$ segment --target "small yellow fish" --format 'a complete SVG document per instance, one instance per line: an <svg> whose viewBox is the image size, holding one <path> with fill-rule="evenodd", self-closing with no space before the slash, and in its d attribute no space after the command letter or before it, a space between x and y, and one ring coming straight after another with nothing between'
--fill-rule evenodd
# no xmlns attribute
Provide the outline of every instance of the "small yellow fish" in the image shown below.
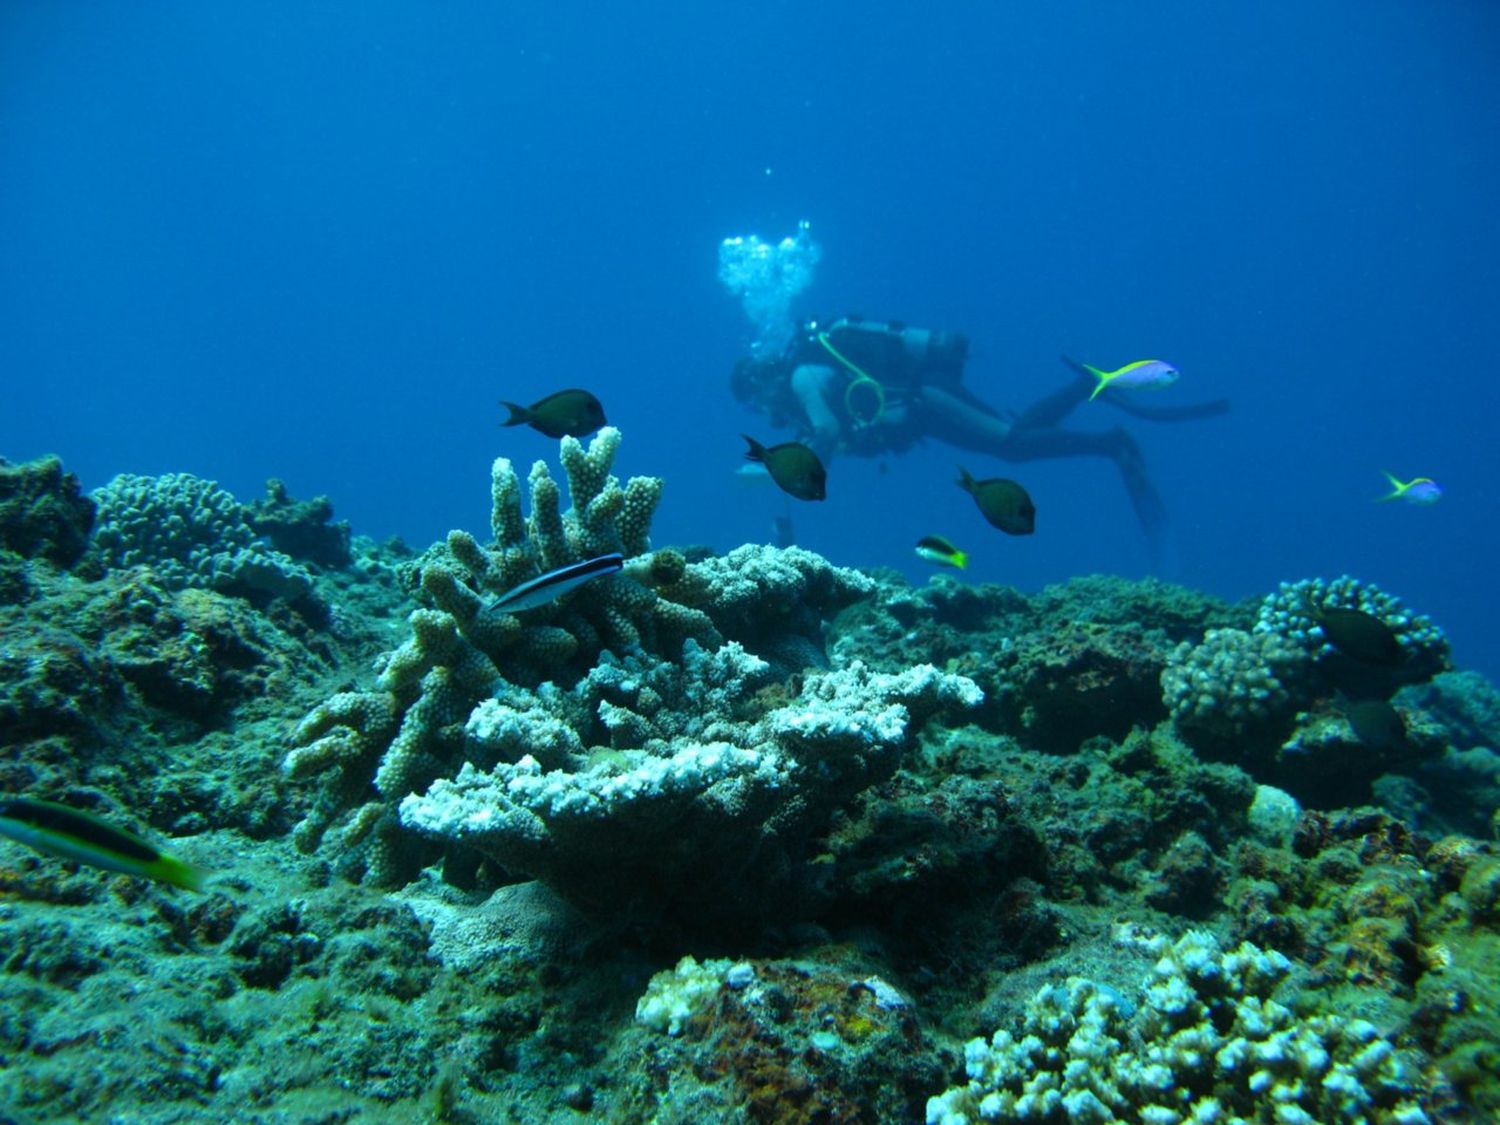
<svg viewBox="0 0 1500 1125"><path fill-rule="evenodd" d="M917 555L927 561L940 566L949 566L961 569L966 568L968 560L967 554L956 547L944 537L935 535L922 538L914 545Z"/></svg>

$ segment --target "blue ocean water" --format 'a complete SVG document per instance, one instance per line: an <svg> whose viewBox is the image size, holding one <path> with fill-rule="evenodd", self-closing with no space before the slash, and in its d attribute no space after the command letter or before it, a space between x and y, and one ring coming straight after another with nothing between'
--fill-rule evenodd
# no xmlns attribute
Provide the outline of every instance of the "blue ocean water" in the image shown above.
<svg viewBox="0 0 1500 1125"><path fill-rule="evenodd" d="M1297 578L1348 573L1376 582L1448 629L1460 664L1500 678L1500 615L1490 578L1496 553L1493 348L1499 307L1500 9L1481 1L1421 5L1397 2L954 5L329 3L96 5L9 1L0 10L0 452L14 461L53 451L92 489L119 472L192 471L252 500L275 475L298 497L326 493L359 533L424 545L453 527L486 530L491 458L556 459L554 440L497 425L500 397L527 402L566 385L592 388L626 436L617 470L666 478L654 540L733 548L790 513L799 542L842 564L895 566L922 577L911 543L940 532L972 553L971 579L1033 588L1084 573L1145 574L1149 558L1112 468L1089 460L1009 465L931 445L889 462L835 460L826 503L800 504L740 478L741 432L781 438L728 395L727 374L753 330L716 273L719 241L740 234L780 240L806 219L824 254L797 314L863 313L965 332L974 341L967 385L999 407L1020 407L1065 379L1060 350L1108 367L1157 355L1185 373L1157 402L1230 396L1229 418L1173 427L1131 422L1171 511L1178 546L1173 578L1237 599ZM952 481L960 461L978 476L1015 475L1040 509L1035 537L1010 539L988 527ZM1377 505L1386 471L1437 478L1448 493L1438 506ZM1073 421L1102 429L1122 417L1097 403Z"/></svg>

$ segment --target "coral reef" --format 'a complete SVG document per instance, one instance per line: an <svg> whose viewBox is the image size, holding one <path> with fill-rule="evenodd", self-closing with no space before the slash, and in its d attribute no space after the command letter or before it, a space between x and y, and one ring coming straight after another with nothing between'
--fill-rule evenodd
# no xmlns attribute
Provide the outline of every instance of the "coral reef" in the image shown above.
<svg viewBox="0 0 1500 1125"><path fill-rule="evenodd" d="M1481 1121L1500 1111L1500 1054L1483 1046L1495 1037L1485 1024L1500 1002L1500 990L1490 966L1500 953L1500 925L1486 892L1491 873L1499 871L1493 847L1460 835L1429 842L1389 814L1368 808L1330 813L1306 811L1297 823L1290 850L1243 842L1235 849L1233 881L1227 892L1234 933L1240 938L1277 946L1312 967L1306 982L1324 998L1321 1006L1404 1030L1400 1040L1419 1047L1433 1060L1454 1106L1468 1104Z"/></svg>
<svg viewBox="0 0 1500 1125"><path fill-rule="evenodd" d="M1001 587L969 587L941 574L919 588L885 580L878 597L855 607L840 619L832 649L842 659L863 659L878 666L900 666L914 650L947 670L973 678L987 698L977 719L985 728L1057 753L1071 753L1090 738L1122 739L1133 727L1151 727L1164 713L1159 680L1173 645L1199 635L1204 624L1251 619L1215 600L1157 582L1091 576L1048 588L1033 600Z"/></svg>
<svg viewBox="0 0 1500 1125"><path fill-rule="evenodd" d="M1305 699L1305 681L1312 661L1303 649L1275 633L1225 629L1209 630L1198 644L1183 642L1172 651L1160 679L1164 699L1176 726L1195 745L1215 744L1220 746L1249 743L1269 732L1274 739Z"/></svg>
<svg viewBox="0 0 1500 1125"><path fill-rule="evenodd" d="M1057 752L1072 752L1086 738L1102 736L1114 740L1123 739L1134 726L1151 727L1165 715L1160 683L1168 655L1156 638L1138 625L1075 621L1059 629L1026 633L1001 653L996 665L997 688L993 708L1001 717L1002 730L1012 731L1028 745Z"/></svg>
<svg viewBox="0 0 1500 1125"><path fill-rule="evenodd" d="M260 542L247 509L214 482L185 473L171 473L154 478L121 473L91 495L99 510L93 541L105 565L114 569L148 566L163 584L174 589L201 587L246 598L260 605L277 598L325 618L329 608L316 595L311 574L294 560Z"/></svg>
<svg viewBox="0 0 1500 1125"><path fill-rule="evenodd" d="M247 504L246 519L256 534L267 539L272 548L292 558L306 560L328 568L345 567L351 562L351 530L347 521L333 521L333 504L327 496L319 496L310 501L295 501L289 495L285 483L273 477L267 481L267 497Z"/></svg>
<svg viewBox="0 0 1500 1125"><path fill-rule="evenodd" d="M74 474L63 472L61 460L54 455L14 466L0 456L0 553L11 552L23 558L41 558L63 569L74 565L85 551L95 515L94 503L82 495L79 483Z"/></svg>
<svg viewBox="0 0 1500 1125"><path fill-rule="evenodd" d="M1134 1001L1081 976L1042 988L1028 1004L1018 1033L999 1029L990 1040L974 1039L964 1048L968 1083L931 1098L926 1108L928 1125L965 1125L985 1120L1136 1122L1158 1125L1265 1120L1307 1125L1343 1122L1426 1123L1424 1078L1369 1021L1324 1015L1301 1016L1273 997L1276 987L1293 968L1289 959L1246 942L1226 953L1206 931L1190 931L1174 944L1159 936L1135 939L1156 962Z"/></svg>
<svg viewBox="0 0 1500 1125"><path fill-rule="evenodd" d="M911 1001L879 976L809 962L698 960L685 956L674 969L656 974L635 1007L639 1029L622 1040L620 1054L632 1059L631 1078L614 1108L618 1119L678 1122L740 1119L794 1123L829 1121L903 1121L917 1118L925 1092L942 1080L939 1054L921 1033Z"/></svg>
<svg viewBox="0 0 1500 1125"><path fill-rule="evenodd" d="M981 695L971 682L920 665L898 676L870 672L861 665L806 677L799 696L751 721L734 721L733 712L746 702L764 665L737 649L710 655L690 650L684 661L685 685L672 712L658 711L637 725L645 749L614 751L586 767L545 770L531 755L485 772L467 761L454 780L436 779L425 794L408 796L400 804L401 823L429 837L471 848L506 869L542 879L571 902L603 916L630 912L700 932L755 920L775 900L782 918L795 918L799 868L806 842L850 796L891 776L919 726L938 712L977 705ZM722 709L705 709L717 692ZM654 690L647 684L636 684L637 694Z"/></svg>
<svg viewBox="0 0 1500 1125"><path fill-rule="evenodd" d="M1243 765L1262 781L1287 789L1303 801L1330 807L1369 800L1375 786L1391 771L1413 772L1420 762L1442 756L1445 732L1421 716L1380 707L1404 684L1424 683L1449 665L1447 640L1429 619L1406 611L1393 596L1347 576L1330 582L1318 579L1284 584L1261 602L1253 629L1211 628L1198 643L1181 642L1172 652L1161 675L1161 688L1176 731L1199 752ZM1341 651L1327 640L1315 614L1357 609L1392 646L1399 659L1376 664Z"/></svg>
<svg viewBox="0 0 1500 1125"><path fill-rule="evenodd" d="M215 872L201 897L0 843L0 1112L23 1121L335 1120L910 1121L935 1113L1140 1121L1487 1120L1499 1113L1500 864L1495 837L1494 688L1472 675L1431 671L1447 658L1440 635L1369 587L1329 582L1286 594L1257 633L1255 602L1233 606L1161 583L1086 577L1031 595L941 576L922 586L840 568L805 550L742 546L722 556L649 547L660 481L611 477L619 434L604 430L591 442L563 441L560 474L494 463L490 543L458 531L422 554L349 536L323 498L300 504L273 482L264 501L244 506L197 478L133 478L95 550L46 554L88 503L49 468L36 505L0 507L35 547L0 547L0 793L30 793L97 814ZM1363 667L1295 618L1310 597L1380 615L1404 657ZM626 570L515 616L488 610L495 596L548 568L614 549L630 556ZM233 578L242 550L301 570L325 615ZM1184 939L1111 937L1121 919Z"/></svg>
<svg viewBox="0 0 1500 1125"><path fill-rule="evenodd" d="M1345 575L1333 580L1311 579L1283 584L1260 605L1254 630L1259 633L1272 633L1299 646L1313 658L1326 683L1354 694L1388 696L1395 684L1422 682L1451 667L1448 642L1442 631L1428 618L1405 609L1399 599L1376 586ZM1325 638L1324 629L1313 617L1314 608L1358 610L1379 620L1394 633L1404 659L1397 669L1380 669L1341 653Z"/></svg>
<svg viewBox="0 0 1500 1125"><path fill-rule="evenodd" d="M573 504L563 513L558 489L541 461L531 471L531 517L521 519L519 480L508 460L498 459L492 471L494 545L484 548L467 533L455 532L413 564L414 585L433 605L411 613L412 638L380 659L375 691L340 693L309 714L295 731L285 768L292 779L333 771L335 779L319 792L296 834L303 848L316 848L335 821L345 819L338 842L340 870L386 885L404 881L431 852L402 830L395 803L470 764L470 780L501 763L523 769L508 748L527 744L532 768L582 774L589 746L641 752L655 762L675 754L667 739L702 736L708 745L726 737L709 720L727 724L732 716L716 708L742 704L765 663L741 646L725 648L724 633L742 630L746 647L770 637L772 654L824 662L819 635L825 618L872 588L868 580L804 551L743 548L726 557L687 564L674 551L635 557L623 573L592 581L569 597L518 616L486 612L486 599L543 570L611 549L645 550L660 483L636 477L622 489L609 471L619 442L619 432L606 426L585 449L575 438L564 438L559 446ZM755 741L739 740L729 755L714 758L711 773L744 766ZM696 777L697 758L677 772ZM593 763L601 778L611 762Z"/></svg>

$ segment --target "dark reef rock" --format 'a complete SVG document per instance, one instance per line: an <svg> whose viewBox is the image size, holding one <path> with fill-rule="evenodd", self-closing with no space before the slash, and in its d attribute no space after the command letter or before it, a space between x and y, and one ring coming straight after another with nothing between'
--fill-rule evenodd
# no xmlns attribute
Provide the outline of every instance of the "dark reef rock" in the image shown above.
<svg viewBox="0 0 1500 1125"><path fill-rule="evenodd" d="M0 746L18 745L35 739L56 736L85 741L101 737L116 723L125 700L125 686L110 662L72 632L59 628L41 627L32 632L11 634L0 658Z"/></svg>
<svg viewBox="0 0 1500 1125"><path fill-rule="evenodd" d="M1118 742L1135 726L1151 727L1167 715L1158 681L1166 662L1166 648L1140 627L1075 621L1059 628L1025 634L1001 654L993 680L977 679L1001 712L1003 729L1014 732L1025 744L1053 752L1072 752L1087 738L1102 735Z"/></svg>
<svg viewBox="0 0 1500 1125"><path fill-rule="evenodd" d="M14 551L0 549L0 606L20 604L28 600L33 594L34 588L29 576L29 562Z"/></svg>
<svg viewBox="0 0 1500 1125"><path fill-rule="evenodd" d="M1399 708L1401 727L1387 739L1361 738L1347 716L1349 705L1319 699L1310 710L1300 713L1298 724L1283 746L1261 749L1259 756L1242 763L1258 779L1282 788L1310 807L1327 810L1370 803L1377 783L1442 758L1445 747L1445 730L1422 713ZM1418 810L1422 801L1407 799L1401 803ZM1399 794L1387 783L1386 794L1394 798Z"/></svg>
<svg viewBox="0 0 1500 1125"><path fill-rule="evenodd" d="M1034 609L1045 618L1115 625L1136 625L1152 631L1173 644L1201 637L1207 629L1223 627L1248 627L1254 618L1254 604L1248 603L1232 606L1202 592L1150 578L1136 580L1097 574L1072 578L1064 583L1047 586L1030 600Z"/></svg>
<svg viewBox="0 0 1500 1125"><path fill-rule="evenodd" d="M623 1077L609 1091L616 1121L899 1122L920 1120L926 1096L941 1080L949 1061L923 1033L914 1010L897 989L874 974L856 977L849 966L803 961L759 961L744 964L755 980L745 988L721 984L709 1002L685 1021L679 1035L665 1035L636 1026L616 1043L612 1064Z"/></svg>
<svg viewBox="0 0 1500 1125"><path fill-rule="evenodd" d="M0 457L0 547L26 558L42 558L62 568L71 567L85 552L95 513L94 503L82 494L78 480L73 474L64 472L60 458L49 456L14 466Z"/></svg>
<svg viewBox="0 0 1500 1125"><path fill-rule="evenodd" d="M281 480L274 478L267 481L267 498L246 505L248 522L256 533L267 538L275 549L293 558L336 569L348 566L351 561L351 529L347 521L333 521L333 503L327 496L318 496L309 501L296 501L289 496L286 486Z"/></svg>
<svg viewBox="0 0 1500 1125"><path fill-rule="evenodd" d="M1218 906L1225 880L1209 844L1196 832L1184 832L1160 858L1152 883L1146 888L1145 901L1155 909L1199 919L1208 917Z"/></svg>

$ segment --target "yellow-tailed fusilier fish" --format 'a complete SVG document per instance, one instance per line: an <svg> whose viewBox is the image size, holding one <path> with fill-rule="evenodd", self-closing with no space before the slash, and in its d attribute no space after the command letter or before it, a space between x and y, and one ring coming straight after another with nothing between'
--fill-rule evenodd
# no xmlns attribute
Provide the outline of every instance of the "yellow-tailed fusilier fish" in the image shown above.
<svg viewBox="0 0 1500 1125"><path fill-rule="evenodd" d="M1098 383L1090 397L1090 401L1106 389L1118 388L1127 389L1141 389L1166 387L1176 382L1181 373L1172 365L1163 361L1151 359L1131 362L1113 371L1107 372L1087 364L1080 365L1097 379Z"/></svg>
<svg viewBox="0 0 1500 1125"><path fill-rule="evenodd" d="M968 558L967 554L956 547L944 537L934 535L924 537L916 542L915 548L917 555L927 561L940 566L948 566L962 569L967 566Z"/></svg>
<svg viewBox="0 0 1500 1125"><path fill-rule="evenodd" d="M165 853L141 837L114 826L95 815L57 803L21 797L0 797L0 834L48 855L112 871L157 880L200 893L209 872Z"/></svg>
<svg viewBox="0 0 1500 1125"><path fill-rule="evenodd" d="M1412 504L1424 506L1434 504L1442 498L1443 490L1433 479L1425 477L1417 477L1404 483L1390 473L1384 473L1392 488L1391 492L1378 498L1378 502L1401 500Z"/></svg>
<svg viewBox="0 0 1500 1125"><path fill-rule="evenodd" d="M500 596L487 607L488 612L514 613L548 604L591 579L620 571L624 565L624 557L619 551L560 567L517 585Z"/></svg>
<svg viewBox="0 0 1500 1125"><path fill-rule="evenodd" d="M604 409L598 398L588 391L579 389L567 389L550 395L527 407L503 400L499 403L509 409L510 415L500 426L528 425L548 437L559 438L565 436L582 437L594 432L606 424Z"/></svg>

